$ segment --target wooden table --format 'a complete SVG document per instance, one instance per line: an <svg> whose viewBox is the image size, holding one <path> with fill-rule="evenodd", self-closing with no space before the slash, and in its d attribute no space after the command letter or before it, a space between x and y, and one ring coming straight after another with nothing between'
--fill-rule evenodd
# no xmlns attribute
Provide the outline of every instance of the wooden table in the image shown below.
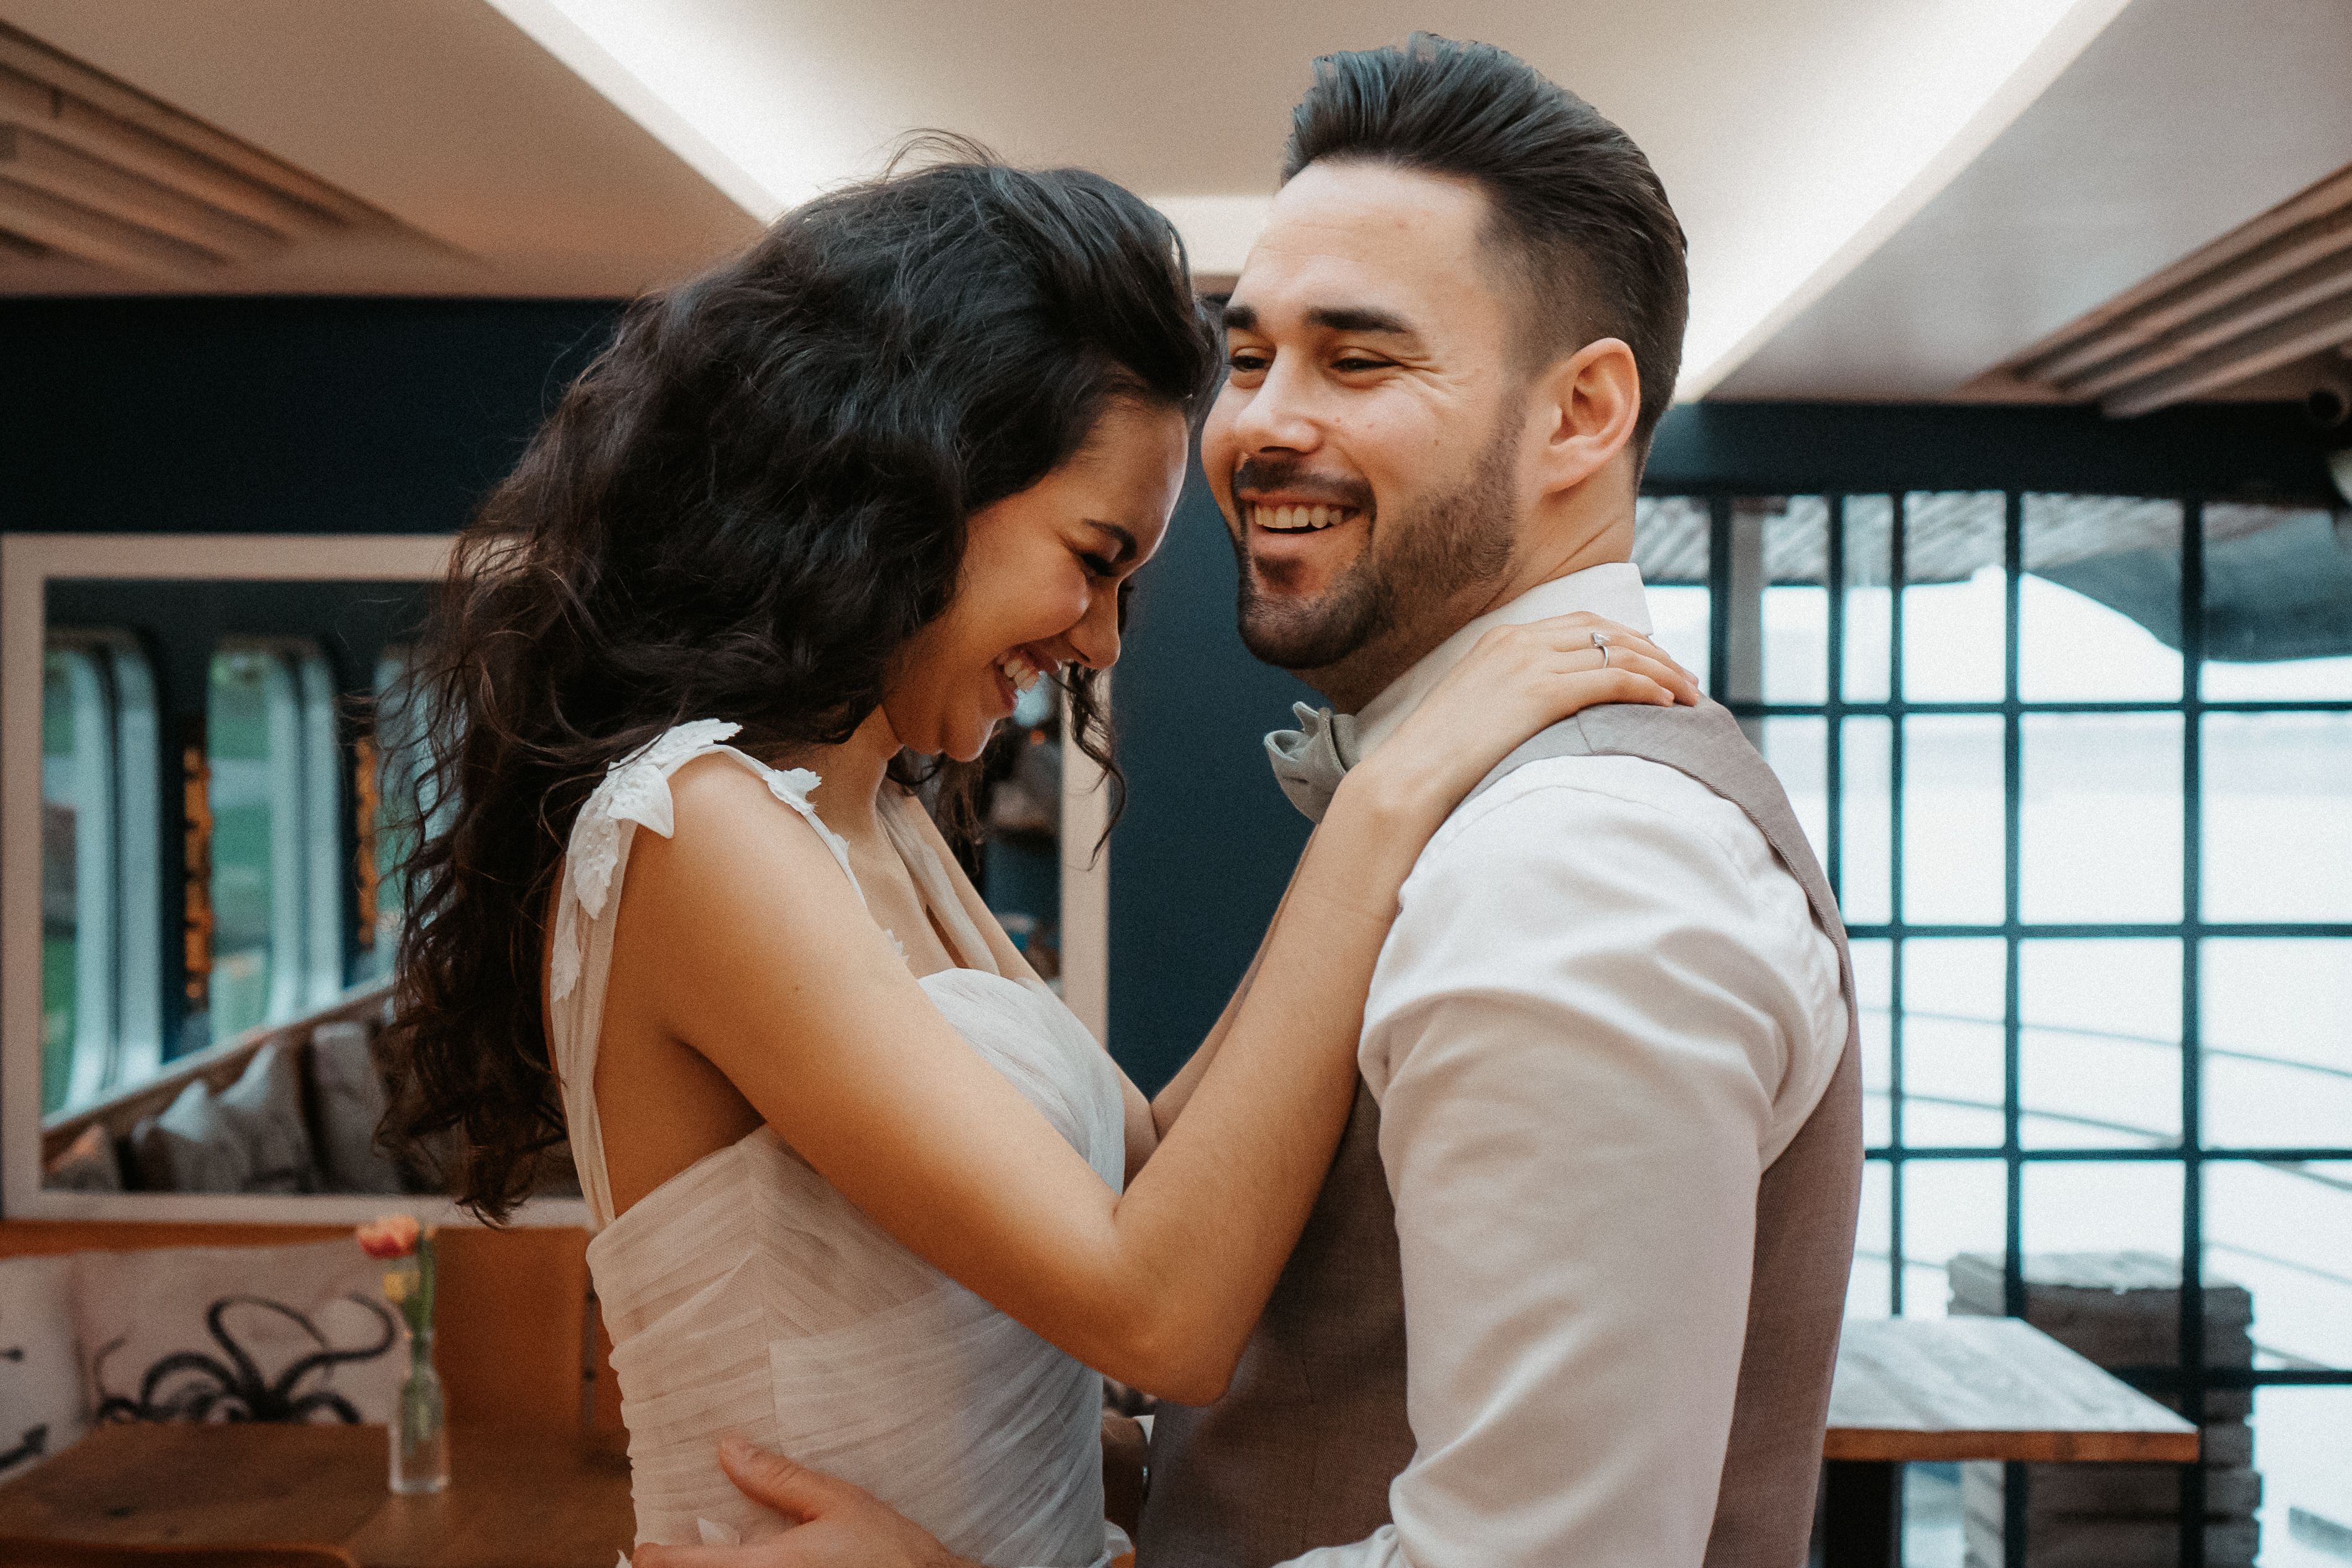
<svg viewBox="0 0 2352 1568"><path fill-rule="evenodd" d="M452 1484L435 1496L394 1497L387 1490L387 1436L383 1427L213 1425L102 1427L40 1468L0 1488L0 1534L121 1543L322 1543L341 1546L368 1568L608 1568L634 1537L628 1464L619 1440L462 1427L453 1430Z"/></svg>
<svg viewBox="0 0 2352 1568"><path fill-rule="evenodd" d="M2016 1319L1959 1316L1944 1319L1851 1320L1843 1325L1825 1443L1824 1568L1891 1568L1901 1561L1903 1464L1909 1461L2147 1462L2195 1463L2200 1455L2199 1428L2034 1328Z"/></svg>

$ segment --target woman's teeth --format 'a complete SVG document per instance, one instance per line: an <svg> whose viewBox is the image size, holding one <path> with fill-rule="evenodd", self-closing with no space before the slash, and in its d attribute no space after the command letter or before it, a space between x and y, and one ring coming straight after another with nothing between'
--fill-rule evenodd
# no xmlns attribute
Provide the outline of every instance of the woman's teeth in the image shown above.
<svg viewBox="0 0 2352 1568"><path fill-rule="evenodd" d="M1025 693L1037 684L1043 674L1025 655L1017 653L1003 655L998 662L998 666L1018 693Z"/></svg>
<svg viewBox="0 0 2352 1568"><path fill-rule="evenodd" d="M1324 529L1347 519L1352 513L1352 508L1317 505L1253 506L1252 510L1255 526L1269 531L1309 531Z"/></svg>

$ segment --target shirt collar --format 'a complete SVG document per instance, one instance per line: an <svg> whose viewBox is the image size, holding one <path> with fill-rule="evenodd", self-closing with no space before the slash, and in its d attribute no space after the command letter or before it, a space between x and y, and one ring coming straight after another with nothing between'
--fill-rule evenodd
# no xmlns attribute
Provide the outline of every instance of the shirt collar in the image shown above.
<svg viewBox="0 0 2352 1568"><path fill-rule="evenodd" d="M1354 758L1347 759L1350 765L1368 756L1397 729L1433 688L1468 653L1484 632L1496 626L1523 624L1581 611L1603 616L1647 636L1651 631L1640 569L1628 561L1594 566L1535 586L1502 606L1471 621L1424 656L1355 715Z"/></svg>

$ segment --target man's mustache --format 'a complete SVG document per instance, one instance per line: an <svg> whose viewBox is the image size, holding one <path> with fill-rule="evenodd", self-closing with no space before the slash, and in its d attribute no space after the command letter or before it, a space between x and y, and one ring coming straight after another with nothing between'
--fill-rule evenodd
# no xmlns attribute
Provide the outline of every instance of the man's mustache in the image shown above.
<svg viewBox="0 0 2352 1568"><path fill-rule="evenodd" d="M1314 474L1299 460L1249 457L1237 464L1234 473L1232 488L1236 497L1246 491L1272 491L1291 498L1349 507L1369 514L1372 508L1372 497L1369 485L1361 479Z"/></svg>

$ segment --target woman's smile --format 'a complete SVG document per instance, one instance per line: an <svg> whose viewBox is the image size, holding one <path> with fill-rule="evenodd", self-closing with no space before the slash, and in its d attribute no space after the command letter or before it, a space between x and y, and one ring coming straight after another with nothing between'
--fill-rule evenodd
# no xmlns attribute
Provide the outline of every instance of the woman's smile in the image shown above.
<svg viewBox="0 0 2352 1568"><path fill-rule="evenodd" d="M1034 687L1038 681L1055 673L1061 662L1039 651L1039 644L1032 643L1006 652L996 660L994 668L1004 714L1009 715L1017 705L1018 697Z"/></svg>

